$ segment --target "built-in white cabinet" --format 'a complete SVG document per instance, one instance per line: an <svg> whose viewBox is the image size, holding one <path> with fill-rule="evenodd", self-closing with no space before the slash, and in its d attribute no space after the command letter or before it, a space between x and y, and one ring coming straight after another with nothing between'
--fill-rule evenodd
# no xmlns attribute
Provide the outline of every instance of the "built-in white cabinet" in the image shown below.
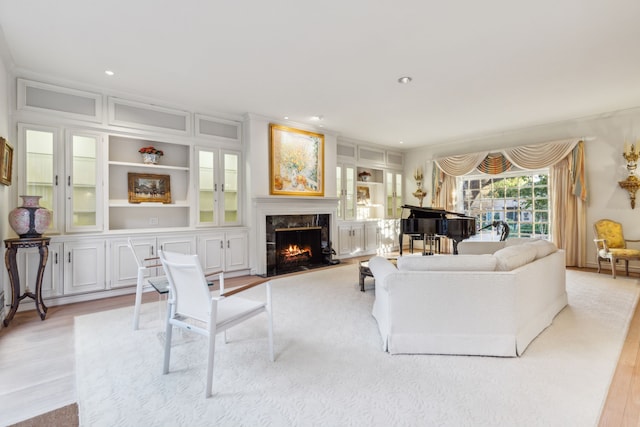
<svg viewBox="0 0 640 427"><path fill-rule="evenodd" d="M209 232L198 235L198 254L205 273L222 270L226 272L246 269L249 267L248 252L248 231L245 229L235 229L222 232Z"/></svg>
<svg viewBox="0 0 640 427"><path fill-rule="evenodd" d="M42 282L42 298L48 298L60 296L63 294L63 287L61 265L61 244L51 243L48 247L48 255ZM18 268L21 289L20 294L24 294L27 287L33 292L35 292L35 286L40 260L40 256L38 248L27 248L17 251L16 257L16 261Z"/></svg>
<svg viewBox="0 0 640 427"><path fill-rule="evenodd" d="M356 166L349 164L338 164L336 168L336 175L337 193L339 197L337 215L338 220L352 220L356 218Z"/></svg>
<svg viewBox="0 0 640 427"><path fill-rule="evenodd" d="M195 236L189 235L168 235L160 237L136 237L132 238L134 249L139 260L157 257L158 249L173 252L188 254L195 254L196 248L196 240ZM111 257L110 261L111 273L110 288L116 288L126 286L130 286L136 283L137 277L137 265L128 246L128 239L115 239L110 242L111 250ZM152 270L147 271L147 275L152 276L163 274L160 266L156 271Z"/></svg>
<svg viewBox="0 0 640 427"><path fill-rule="evenodd" d="M196 147L197 181L198 194L196 199L197 211L196 225L225 226L240 225L242 219L241 214L241 189L243 185L242 180L244 175L241 169L241 152Z"/></svg>
<svg viewBox="0 0 640 427"><path fill-rule="evenodd" d="M338 225L338 238L339 242L338 249L338 256L346 257L349 256L354 256L362 253L364 249L364 223L345 223Z"/></svg>
<svg viewBox="0 0 640 427"><path fill-rule="evenodd" d="M190 147L186 145L119 136L110 134L108 152L109 178L108 182L109 230L121 230L162 229L189 226L190 210ZM136 183L144 182L153 185L161 181L165 183L163 202L151 201L129 201L129 191L135 191ZM144 164L139 151L142 147L152 146L164 153L157 164Z"/></svg>
<svg viewBox="0 0 640 427"><path fill-rule="evenodd" d="M17 195L40 195L40 205L52 211L52 222L45 234L52 238L42 285L43 298L75 301L92 298L88 294L105 291L115 295L127 292L124 288L136 284L137 267L127 244L127 236L133 235L136 252L140 258L156 257L158 249L176 252L198 254L209 271L221 269L239 274L249 269L249 232L244 226L244 188L242 122L208 116L178 109L21 79L17 79L17 104L14 113L18 130L13 198L7 211L20 204ZM17 258L21 287L34 286L39 260L38 250L19 250ZM164 152L157 164L144 164L140 149L149 146ZM353 172L352 197L355 191L355 172Z"/></svg>
<svg viewBox="0 0 640 427"><path fill-rule="evenodd" d="M20 194L41 196L40 205L52 211L53 216L48 233L98 231L102 231L104 227L103 216L103 190L102 149L104 137L101 133L66 130L65 143L61 142L61 132L58 128L25 124L19 124L20 147L19 170L24 173L18 180Z"/></svg>
<svg viewBox="0 0 640 427"><path fill-rule="evenodd" d="M372 255L378 253L388 253L398 249L398 237L400 222L398 219L379 219L377 220L345 222L338 225L338 242L337 251L338 257L343 258L364 255Z"/></svg>
<svg viewBox="0 0 640 427"><path fill-rule="evenodd" d="M364 231L365 234L364 239L365 244L364 247L364 251L368 253L376 252L380 246L380 227L378 221L369 221L365 222Z"/></svg>
<svg viewBox="0 0 640 427"><path fill-rule="evenodd" d="M106 289L105 272L105 266L106 262L105 253L105 247L106 243L104 239L86 240L71 241L63 243L63 249L62 258L64 283L63 287L65 295L99 291Z"/></svg>

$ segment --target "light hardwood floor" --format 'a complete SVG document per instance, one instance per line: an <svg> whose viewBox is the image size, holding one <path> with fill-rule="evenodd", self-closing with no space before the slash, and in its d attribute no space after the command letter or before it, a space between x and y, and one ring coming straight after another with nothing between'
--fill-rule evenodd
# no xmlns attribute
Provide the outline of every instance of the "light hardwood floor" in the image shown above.
<svg viewBox="0 0 640 427"><path fill-rule="evenodd" d="M134 295L117 297L67 305L50 307L45 321L41 321L34 311L18 312L9 326L0 330L0 425L5 426L36 416L76 401L75 388L74 346L73 327L75 316L133 305ZM640 305L635 311L600 420L599 426L640 426ZM228 286L239 286L250 280L247 276L225 280ZM154 291L143 294L143 302L157 301L158 297Z"/></svg>

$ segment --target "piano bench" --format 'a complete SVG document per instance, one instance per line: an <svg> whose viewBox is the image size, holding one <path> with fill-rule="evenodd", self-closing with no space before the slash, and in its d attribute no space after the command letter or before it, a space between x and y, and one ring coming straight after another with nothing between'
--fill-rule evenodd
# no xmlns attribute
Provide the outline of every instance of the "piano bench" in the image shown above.
<svg viewBox="0 0 640 427"><path fill-rule="evenodd" d="M409 242L409 250L413 255L414 247L414 240L423 241L423 245L429 245L429 251L427 252L425 247L423 252L428 255L432 255L435 253L439 254L441 250L441 240L440 236L436 235L426 235L427 242L424 242L425 236L421 234L411 234Z"/></svg>

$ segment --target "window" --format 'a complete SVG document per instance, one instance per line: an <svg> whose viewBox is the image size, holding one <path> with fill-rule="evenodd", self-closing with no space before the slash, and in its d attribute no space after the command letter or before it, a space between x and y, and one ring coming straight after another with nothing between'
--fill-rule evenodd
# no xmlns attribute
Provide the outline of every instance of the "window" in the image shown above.
<svg viewBox="0 0 640 427"><path fill-rule="evenodd" d="M462 193L463 210L465 214L476 218L478 230L477 239L484 240L496 240L496 231L492 225L494 221L504 221L509 225L510 231L509 237L539 237L548 239L550 235L550 205L548 187L548 170L543 171L510 173L490 176L486 175L460 177L459 183Z"/></svg>

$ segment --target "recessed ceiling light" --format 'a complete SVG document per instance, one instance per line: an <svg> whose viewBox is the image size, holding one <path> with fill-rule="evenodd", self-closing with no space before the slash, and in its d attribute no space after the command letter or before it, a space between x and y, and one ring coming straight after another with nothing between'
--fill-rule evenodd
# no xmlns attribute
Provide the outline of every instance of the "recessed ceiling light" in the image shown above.
<svg viewBox="0 0 640 427"><path fill-rule="evenodd" d="M405 76L400 78L399 77L398 82L401 84L406 84L411 82L412 80L412 78L408 76Z"/></svg>
<svg viewBox="0 0 640 427"><path fill-rule="evenodd" d="M284 119L287 120L290 118L288 116L284 116Z"/></svg>
<svg viewBox="0 0 640 427"><path fill-rule="evenodd" d="M399 141L399 144L403 144L404 142L403 141Z"/></svg>
<svg viewBox="0 0 640 427"><path fill-rule="evenodd" d="M319 121L323 120L323 116L321 115L316 115L318 116L313 116L312 115L311 120L315 121Z"/></svg>
<svg viewBox="0 0 640 427"><path fill-rule="evenodd" d="M113 76L115 73L111 70L105 70L105 74L109 76Z"/></svg>

